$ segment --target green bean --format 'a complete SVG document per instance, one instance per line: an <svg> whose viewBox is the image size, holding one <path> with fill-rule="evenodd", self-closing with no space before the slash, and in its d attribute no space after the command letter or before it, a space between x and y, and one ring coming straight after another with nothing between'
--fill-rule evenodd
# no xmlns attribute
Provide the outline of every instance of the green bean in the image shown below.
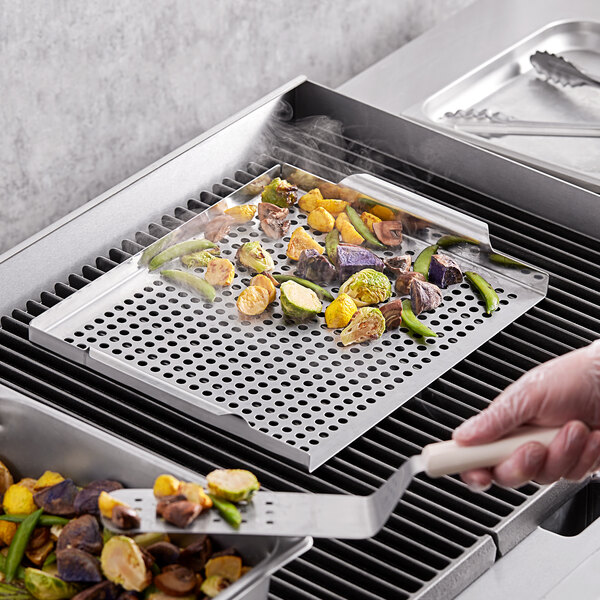
<svg viewBox="0 0 600 600"><path fill-rule="evenodd" d="M437 337L437 334L434 332L416 317L412 309L411 301L408 299L402 300L402 323L414 333L426 337Z"/></svg>
<svg viewBox="0 0 600 600"><path fill-rule="evenodd" d="M524 268L528 266L515 260L497 253L492 252L488 254L488 257L491 261L506 267Z"/></svg>
<svg viewBox="0 0 600 600"><path fill-rule="evenodd" d="M55 563L57 559L56 554L57 553L53 552L48 555L48 556L44 561L42 567L43 568L51 565Z"/></svg>
<svg viewBox="0 0 600 600"><path fill-rule="evenodd" d="M308 280L300 278L295 276L285 275L273 275L273 278L279 283L283 283L287 281L293 281L299 284L312 290L322 299L326 299L332 301L334 300L334 296L327 290L316 284Z"/></svg>
<svg viewBox="0 0 600 600"><path fill-rule="evenodd" d="M386 249L387 247L379 241L375 235L370 230L366 224L362 220L359 215L351 206L346 206L346 212L351 223L359 234L364 238L367 244L380 249Z"/></svg>
<svg viewBox="0 0 600 600"><path fill-rule="evenodd" d="M0 598L3 600L31 600L31 595L24 589L10 584L0 583Z"/></svg>
<svg viewBox="0 0 600 600"><path fill-rule="evenodd" d="M0 572L5 573L6 571L6 558L4 555L0 554ZM16 573L17 579L24 579L25 573L25 569L21 566L19 566ZM1 593L0 596L1 598Z"/></svg>
<svg viewBox="0 0 600 600"><path fill-rule="evenodd" d="M176 258L199 251L217 247L215 243L205 239L201 239L199 240L192 240L180 243L170 247L156 255L149 263L149 270L153 271L159 268L164 264Z"/></svg>
<svg viewBox="0 0 600 600"><path fill-rule="evenodd" d="M212 501L214 506L225 520L236 529L240 526L242 519L241 513L235 504L217 497L211 494L208 494Z"/></svg>
<svg viewBox="0 0 600 600"><path fill-rule="evenodd" d="M326 251L328 257L331 262L335 265L337 261L337 248L339 244L339 234L338 230L334 228L326 237L325 243Z"/></svg>
<svg viewBox="0 0 600 600"><path fill-rule="evenodd" d="M440 238L437 242L438 246L446 248L459 244L464 243L470 244L479 245L479 242L473 239L463 237L454 235L447 235Z"/></svg>
<svg viewBox="0 0 600 600"><path fill-rule="evenodd" d="M26 517L19 526L10 544L6 558L6 569L5 574L7 583L11 582L16 574L24 554L31 535L36 526L43 511L41 508Z"/></svg>
<svg viewBox="0 0 600 600"><path fill-rule="evenodd" d="M168 280L174 283L186 286L199 293L210 302L213 302L216 296L216 289L204 279L197 276L191 273L178 270L164 270L159 273Z"/></svg>
<svg viewBox="0 0 600 600"><path fill-rule="evenodd" d="M69 521L69 519L62 517L51 515L42 515L39 520L38 525L41 526L66 525ZM21 523L29 515L0 515L0 520L12 522L17 523Z"/></svg>
<svg viewBox="0 0 600 600"><path fill-rule="evenodd" d="M429 266L430 266L431 258L438 250L438 245L434 244L425 248L421 252L416 259L413 264L413 271L420 273L428 280Z"/></svg>
<svg viewBox="0 0 600 600"><path fill-rule="evenodd" d="M494 289L483 277L472 271L465 271L464 275L484 299L486 306L486 313L490 314L499 307L499 299L498 295Z"/></svg>

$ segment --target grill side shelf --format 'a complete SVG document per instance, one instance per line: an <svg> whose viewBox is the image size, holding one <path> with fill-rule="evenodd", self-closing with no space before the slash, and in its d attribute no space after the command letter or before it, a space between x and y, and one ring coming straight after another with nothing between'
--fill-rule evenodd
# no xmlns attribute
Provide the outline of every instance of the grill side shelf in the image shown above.
<svg viewBox="0 0 600 600"><path fill-rule="evenodd" d="M184 413L314 470L419 392L542 299L546 293L547 275L524 264L518 281L507 268L495 266L487 258L487 225L467 217L465 229L459 229L461 215L446 207L431 215L430 223L403 237L402 252L416 256L423 248L449 232L481 238L482 245L444 251L456 255L460 264L478 271L500 292L501 308L490 318L484 313L481 301L466 282L444 290L443 306L423 318L440 336L426 340L412 337L404 330L393 331L370 343L344 348L338 340L339 331L328 330L321 319L294 325L285 322L275 306L256 318L241 317L236 308L234 295L248 284L251 273L238 265L233 285L220 291L213 305L167 283L140 264L147 255L200 233L212 217L234 204L258 201L265 173L155 242L153 250L138 253L33 320L29 329L30 340L151 396ZM257 238L274 256L278 271L292 272L284 250L289 237L273 241L266 238L254 223L234 228L222 245L222 255L233 260L237 246ZM274 165L265 176L289 172L312 185L323 180L289 165ZM379 191L383 201L398 211L406 210L401 201L404 191L399 187L396 195ZM305 226L307 216L296 208L290 213L292 227ZM325 235L312 234L323 243ZM390 249L383 252L386 257L394 255Z"/></svg>

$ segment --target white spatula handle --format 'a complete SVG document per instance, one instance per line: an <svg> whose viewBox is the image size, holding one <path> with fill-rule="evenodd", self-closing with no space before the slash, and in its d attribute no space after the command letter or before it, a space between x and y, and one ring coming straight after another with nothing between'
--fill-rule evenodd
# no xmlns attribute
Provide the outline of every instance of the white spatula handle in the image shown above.
<svg viewBox="0 0 600 600"><path fill-rule="evenodd" d="M459 446L455 441L448 441L427 445L422 452L421 457L425 473L431 477L438 477L448 474L454 474L477 468L494 466L506 459L518 448L528 442L535 441L547 446L554 438L561 428L553 428L526 426L518 429L504 438L488 444L476 446Z"/></svg>

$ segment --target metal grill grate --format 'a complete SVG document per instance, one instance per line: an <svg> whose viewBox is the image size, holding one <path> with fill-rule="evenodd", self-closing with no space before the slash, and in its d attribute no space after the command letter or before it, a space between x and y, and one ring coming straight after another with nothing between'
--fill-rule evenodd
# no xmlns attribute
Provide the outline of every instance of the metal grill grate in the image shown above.
<svg viewBox="0 0 600 600"><path fill-rule="evenodd" d="M450 182L444 181L350 140L341 139L349 161L360 161L357 166L337 161L338 173L369 171L489 222L495 247L548 270L552 276L548 297L374 428L310 476L279 459L196 422L144 396L29 343L27 329L30 320L128 258L198 210L202 210L239 185L233 179L175 209L174 214L122 244L61 284L3 318L0 333L0 379L47 403L51 402L203 473L216 466L240 465L254 470L266 487L278 490L363 493L371 491L401 463L428 442L448 438L456 425L485 407L504 386L537 363L592 341L600 330L599 274L600 243ZM540 506L543 493L533 484L516 491L493 488L484 494L472 495L457 478L447 477L433 481L418 476L384 529L374 539L357 542L319 541L313 550L274 576L271 586L271 599L294 600L349 598L395 599L434 593L437 585L443 586L443 596L450 597L478 574L472 552L488 533L503 553L527 533L518 515L527 511L529 505ZM301 156L301 148L282 148L275 158L261 158L245 172L236 173L235 180L244 183L273 164ZM309 162L300 165L334 179L336 173ZM318 139L317 132L314 146L331 159L330 143Z"/></svg>

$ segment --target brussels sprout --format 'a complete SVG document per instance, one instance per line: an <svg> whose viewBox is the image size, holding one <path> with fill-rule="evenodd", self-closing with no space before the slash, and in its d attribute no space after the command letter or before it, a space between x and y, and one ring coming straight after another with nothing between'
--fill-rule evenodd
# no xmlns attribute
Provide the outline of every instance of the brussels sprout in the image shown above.
<svg viewBox="0 0 600 600"><path fill-rule="evenodd" d="M213 471L207 475L207 484L211 493L216 496L233 502L237 502L249 499L261 487L255 475L249 471L242 469L219 469ZM283 288L287 283L282 285Z"/></svg>
<svg viewBox="0 0 600 600"><path fill-rule="evenodd" d="M99 553L102 548L102 538L96 518L91 515L84 515L80 517L72 520L68 524L64 526L58 538L57 547L58 551L65 549L70 546L93 554Z"/></svg>
<svg viewBox="0 0 600 600"><path fill-rule="evenodd" d="M264 189L261 196L263 202L270 203L282 208L288 208L296 202L298 187L278 177L272 180Z"/></svg>
<svg viewBox="0 0 600 600"><path fill-rule="evenodd" d="M121 586L127 590L141 591L150 584L152 577L151 571L147 569L142 552L131 538L124 536L113 536L105 545L101 554L101 562L102 570L107 579Z"/></svg>
<svg viewBox="0 0 600 600"><path fill-rule="evenodd" d="M95 583L101 582L103 578L98 559L87 552L74 548L69 548L62 550L56 552L57 560L58 574L61 579L71 582Z"/></svg>
<svg viewBox="0 0 600 600"><path fill-rule="evenodd" d="M315 292L293 281L287 281L281 284L280 291L281 308L284 315L289 319L296 322L308 319L318 314L322 308L322 304Z"/></svg>
<svg viewBox="0 0 600 600"><path fill-rule="evenodd" d="M181 261L185 267L190 268L206 267L209 262L220 255L220 250L217 248L210 248L212 249L203 250L182 256Z"/></svg>
<svg viewBox="0 0 600 600"><path fill-rule="evenodd" d="M35 568L26 568L25 573L24 583L28 592L38 600L63 600L71 598L76 595L79 590L76 586L46 572Z"/></svg>
<svg viewBox="0 0 600 600"><path fill-rule="evenodd" d="M219 575L232 582L237 581L241 575L242 564L242 560L239 556L229 555L223 555L225 556L213 557L206 563L205 570L206 576L207 578L215 575Z"/></svg>
<svg viewBox="0 0 600 600"><path fill-rule="evenodd" d="M239 248L236 254L236 259L242 264L259 273L260 273L274 269L274 262L270 254L262 248L259 241L254 241L252 242L248 242Z"/></svg>
<svg viewBox="0 0 600 600"><path fill-rule="evenodd" d="M385 332L385 319L380 310L374 307L364 307L357 310L347 327L341 333L341 341L344 346L354 343L358 343L379 338Z"/></svg>
<svg viewBox="0 0 600 600"><path fill-rule="evenodd" d="M347 293L355 302L358 307L368 306L368 305L386 301L391 295L391 283L387 277L382 273L373 269L363 269L352 276L341 285L339 293Z"/></svg>

